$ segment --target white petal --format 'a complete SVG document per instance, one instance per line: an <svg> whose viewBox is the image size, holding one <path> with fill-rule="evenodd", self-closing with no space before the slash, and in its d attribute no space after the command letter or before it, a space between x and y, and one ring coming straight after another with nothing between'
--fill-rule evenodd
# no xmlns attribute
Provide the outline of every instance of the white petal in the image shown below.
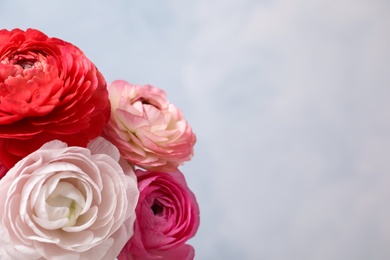
<svg viewBox="0 0 390 260"><path fill-rule="evenodd" d="M118 150L113 144L102 137L99 137L89 142L87 148L91 150L92 154L105 154L111 157L117 162L119 161L120 155L119 151Z"/></svg>

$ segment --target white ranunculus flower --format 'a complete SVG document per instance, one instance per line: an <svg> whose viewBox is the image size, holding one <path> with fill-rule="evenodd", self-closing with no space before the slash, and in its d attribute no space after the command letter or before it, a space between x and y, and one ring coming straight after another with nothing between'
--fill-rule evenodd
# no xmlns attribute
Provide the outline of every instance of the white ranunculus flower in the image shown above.
<svg viewBox="0 0 390 260"><path fill-rule="evenodd" d="M68 147L65 143L58 141L48 142L39 149L18 162L0 181L0 248L2 248L0 259L54 259L58 260L67 259L104 259L111 260L115 258L133 234L133 226L135 218L135 209L139 195L136 178L131 168L125 163L120 162L120 156L116 147L102 137L91 142L87 148L77 147Z"/></svg>

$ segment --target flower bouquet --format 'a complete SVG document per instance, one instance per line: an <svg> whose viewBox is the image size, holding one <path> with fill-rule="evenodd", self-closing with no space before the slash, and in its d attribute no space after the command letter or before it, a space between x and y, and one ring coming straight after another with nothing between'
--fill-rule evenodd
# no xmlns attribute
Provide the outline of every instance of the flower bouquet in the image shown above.
<svg viewBox="0 0 390 260"><path fill-rule="evenodd" d="M194 259L194 249L185 242L196 234L199 224L199 209L195 196L187 186L184 175L178 170L179 166L191 159L196 138L191 128L178 108L168 101L164 91L150 85L142 86L118 80L107 85L103 76L82 51L72 44L57 38L51 38L36 29L0 30L0 259L120 259Z"/></svg>

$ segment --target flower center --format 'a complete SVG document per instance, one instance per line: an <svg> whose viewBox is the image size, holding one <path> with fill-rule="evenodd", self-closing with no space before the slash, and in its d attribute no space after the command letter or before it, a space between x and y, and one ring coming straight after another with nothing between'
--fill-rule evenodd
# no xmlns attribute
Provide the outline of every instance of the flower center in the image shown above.
<svg viewBox="0 0 390 260"><path fill-rule="evenodd" d="M155 107L157 109L161 110L161 108L157 102L155 102L152 100L147 99L143 97L140 97L135 100L134 100L133 104L137 102L139 102L143 105L147 105Z"/></svg>
<svg viewBox="0 0 390 260"><path fill-rule="evenodd" d="M33 67L34 67L35 61L36 60L18 60L16 64L21 66L24 69L29 69Z"/></svg>
<svg viewBox="0 0 390 260"><path fill-rule="evenodd" d="M153 205L152 204L151 208L155 216L156 215L158 216L162 215L163 209L164 208L162 204L157 200L154 200Z"/></svg>
<svg viewBox="0 0 390 260"><path fill-rule="evenodd" d="M19 53L11 56L9 60L9 63L15 65L15 66L19 66L24 69L29 69L34 68L38 66L39 68L39 63L41 62L40 58L44 57L43 56L39 54L35 53Z"/></svg>
<svg viewBox="0 0 390 260"><path fill-rule="evenodd" d="M69 183L64 181L60 181L57 186L54 190L49 196L46 200L47 205L46 209L49 220L54 221L58 221L59 219L63 219L63 227L69 227L75 225L80 214L85 204L85 199L82 193L73 185Z"/></svg>
<svg viewBox="0 0 390 260"><path fill-rule="evenodd" d="M152 105L148 100L142 97L141 97L136 101L140 101L142 104L146 105L144 104L148 105Z"/></svg>

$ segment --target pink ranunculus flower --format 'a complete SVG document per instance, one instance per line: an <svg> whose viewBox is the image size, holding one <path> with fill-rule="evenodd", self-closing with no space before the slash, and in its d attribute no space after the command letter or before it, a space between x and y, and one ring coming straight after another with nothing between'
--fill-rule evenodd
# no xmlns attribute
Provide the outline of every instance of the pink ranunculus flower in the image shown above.
<svg viewBox="0 0 390 260"><path fill-rule="evenodd" d="M111 104L111 117L109 122L104 130L103 135L105 137L117 146L122 156L131 163L146 169L158 171L175 171L180 164L191 159L196 138L190 126L183 117L181 112L177 107L166 100L166 95L164 91L149 85L142 86L136 85L132 85L124 81L117 80L112 83L108 87L109 97Z"/></svg>
<svg viewBox="0 0 390 260"><path fill-rule="evenodd" d="M122 164L118 150L108 141L100 137L88 143L87 148L67 145L57 140L49 142L17 163L0 181L0 245L3 251L0 259L102 259L113 260L133 234L133 225L135 218L135 208L139 194L136 178L132 169L126 162Z"/></svg>
<svg viewBox="0 0 390 260"><path fill-rule="evenodd" d="M193 259L194 255L194 251L192 247L183 243L195 235L200 224L199 208L195 196L188 187L183 174L179 171L168 173L163 172L143 171L138 169L136 172L140 194L139 201L136 210L136 216L135 227L133 236L126 245L118 257L119 260L142 259L152 259L156 258L165 259Z"/></svg>
<svg viewBox="0 0 390 260"><path fill-rule="evenodd" d="M195 256L195 252L194 248L190 245L186 244L181 245L177 247L165 250L152 250L147 254L137 255L131 254L132 249L130 243L128 243L116 259L121 260L149 260L153 259L166 260L193 260Z"/></svg>

